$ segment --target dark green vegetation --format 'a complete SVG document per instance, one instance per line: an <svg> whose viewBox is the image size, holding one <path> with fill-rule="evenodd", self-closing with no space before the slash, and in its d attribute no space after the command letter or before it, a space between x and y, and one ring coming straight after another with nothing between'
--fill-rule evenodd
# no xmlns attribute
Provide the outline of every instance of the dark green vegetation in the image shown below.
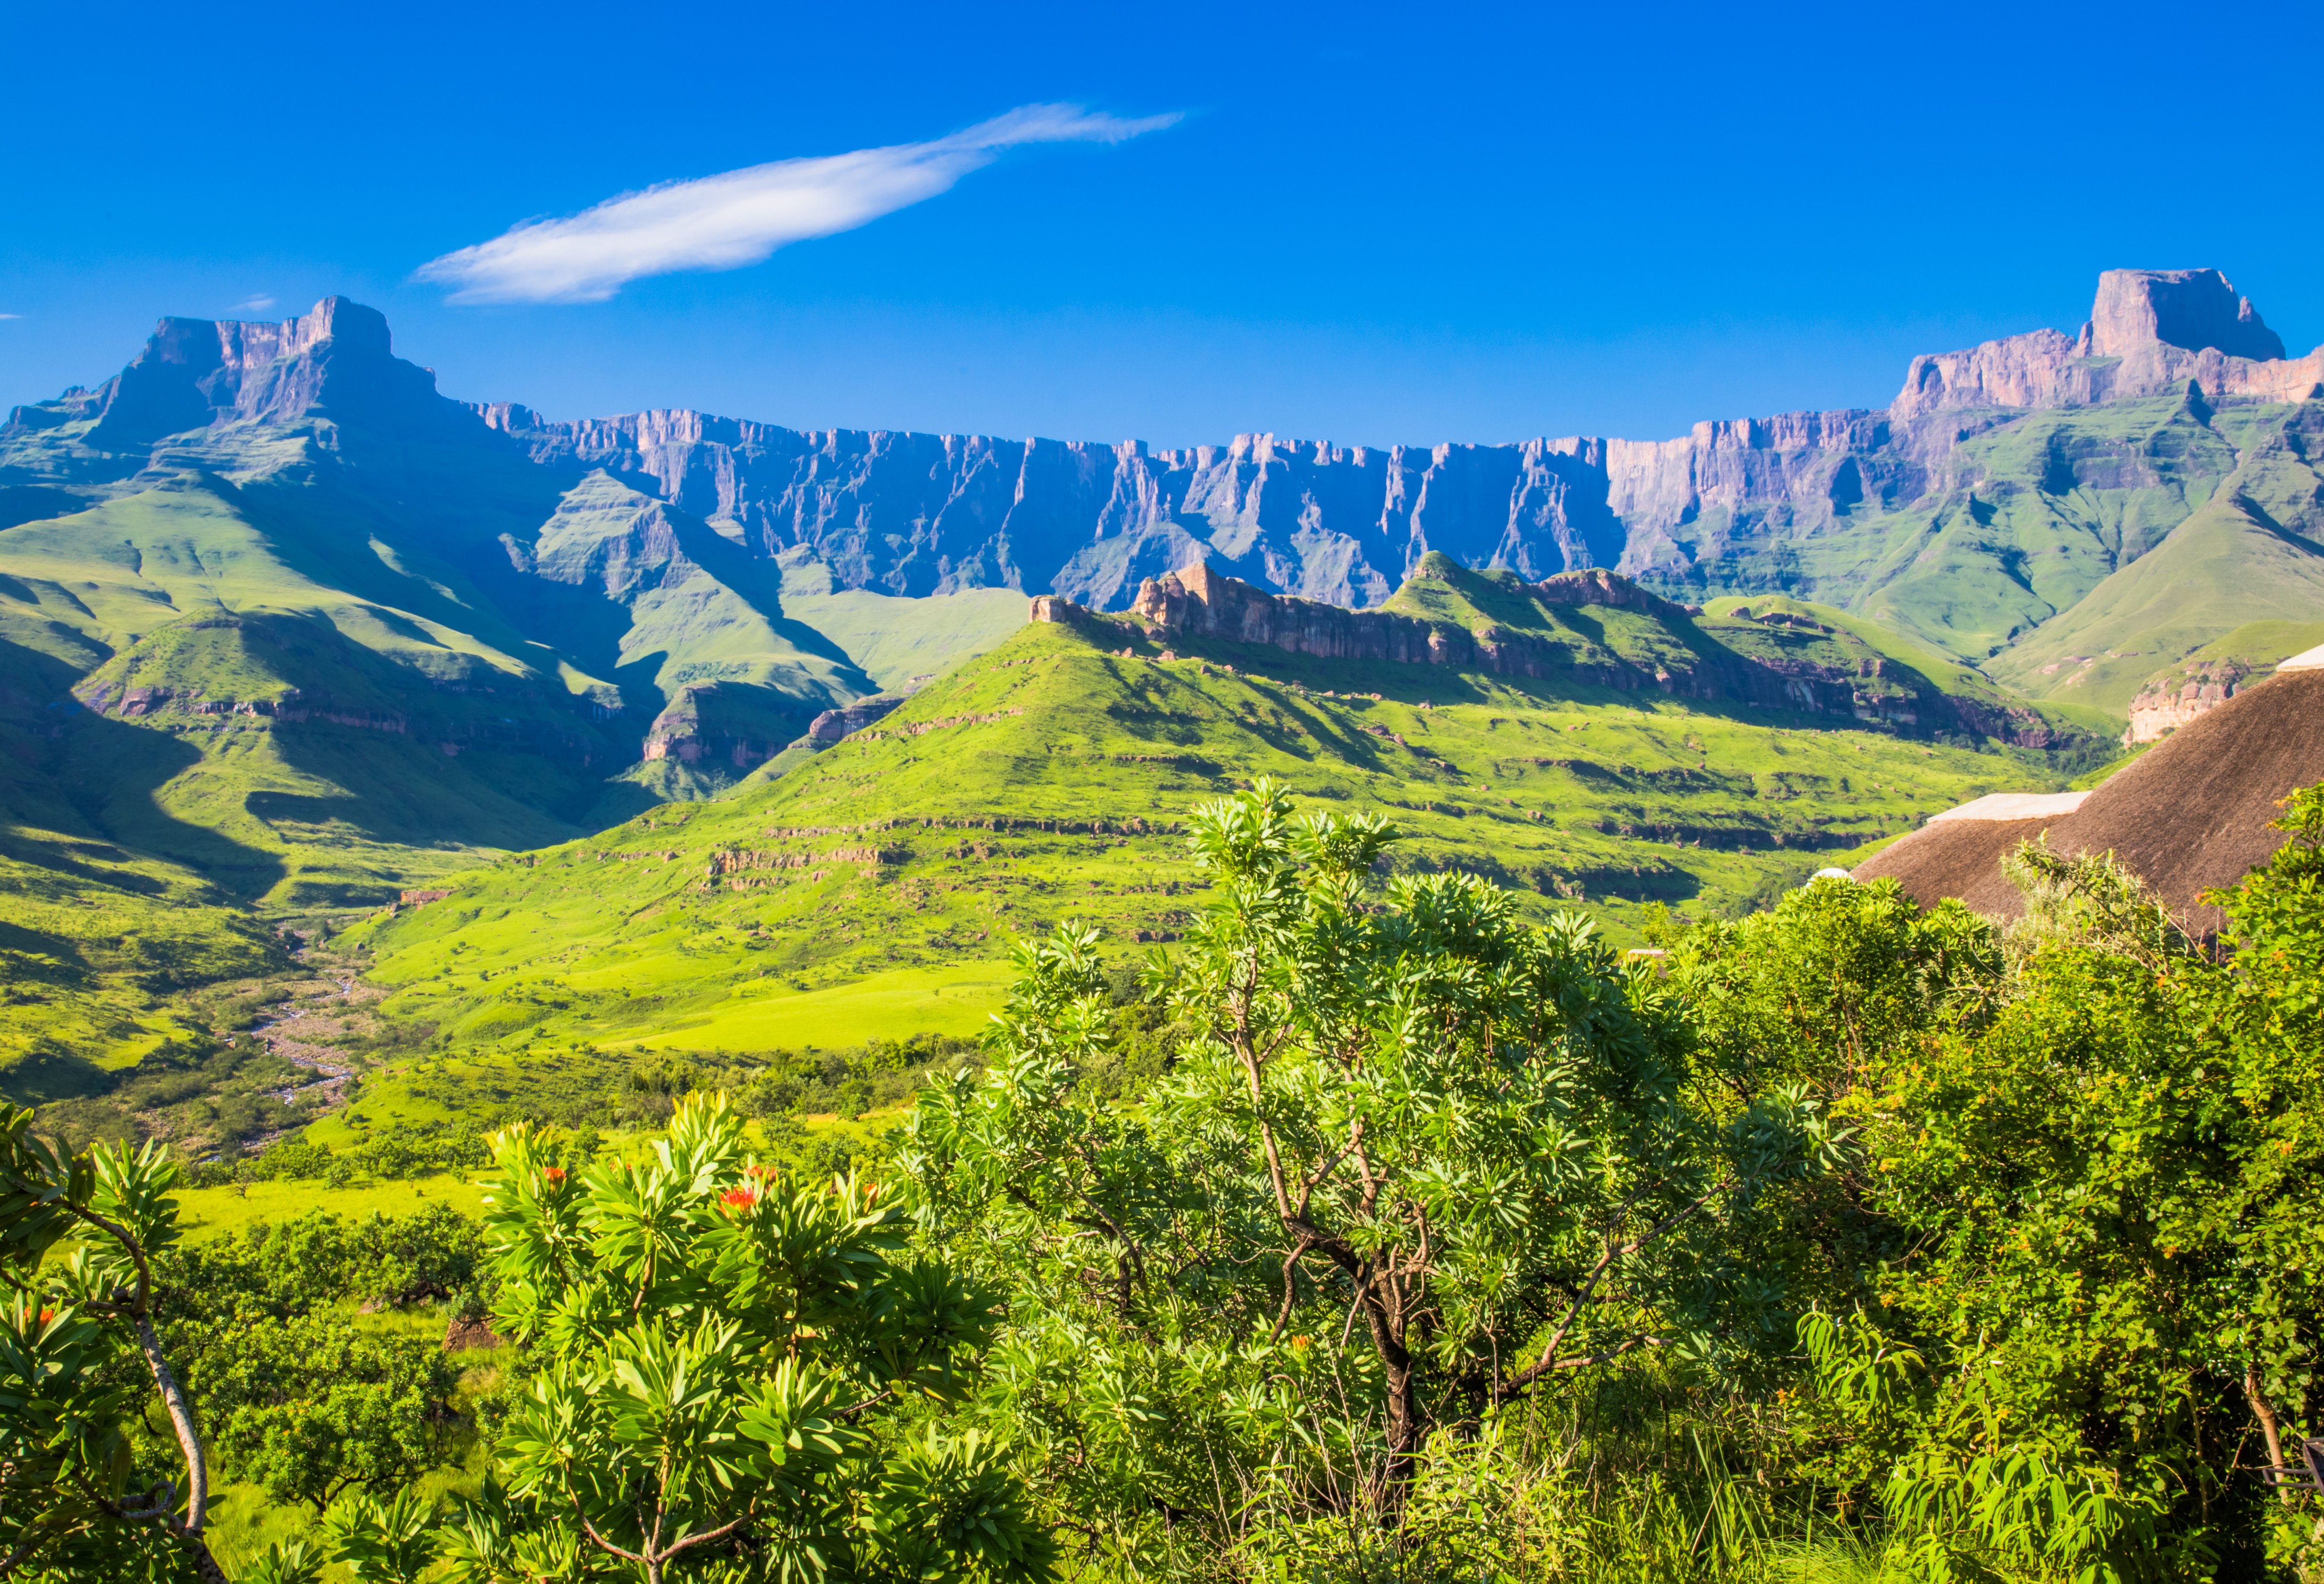
<svg viewBox="0 0 2324 1584"><path fill-rule="evenodd" d="M1508 892L1469 874L1380 871L1396 833L1373 816L1296 813L1266 784L1188 820L1209 898L1130 999L1082 928L1025 945L983 1067L931 1084L875 1174L808 1182L761 1164L722 1100L687 1098L649 1148L612 1151L521 1123L495 1140L494 1200L481 1228L441 1212L354 1229L318 1217L189 1251L175 1245L171 1166L153 1151L67 1157L9 1112L0 1148L0 1257L19 1288L0 1327L0 1543L28 1547L29 1578L313 1579L326 1557L357 1579L477 1584L590 1578L1012 1584L1037 1579L1720 1580L2281 1581L2318 1577L2317 1497L2264 1483L2317 1424L2324 1176L2324 788L2291 801L2286 847L2226 899L2232 927L2216 955L2190 943L2119 870L2024 848L2014 861L2029 914L2006 932L1951 904L1923 913L1889 883L1813 882L1747 918L1653 927L1665 956L1622 961L1571 913L1536 923ZM506 1345L467 1370L353 1312L355 1295L465 1326L485 1311ZM271 1490L263 1521L215 1515ZM221 1505L201 1494L213 1469L239 1481Z"/></svg>

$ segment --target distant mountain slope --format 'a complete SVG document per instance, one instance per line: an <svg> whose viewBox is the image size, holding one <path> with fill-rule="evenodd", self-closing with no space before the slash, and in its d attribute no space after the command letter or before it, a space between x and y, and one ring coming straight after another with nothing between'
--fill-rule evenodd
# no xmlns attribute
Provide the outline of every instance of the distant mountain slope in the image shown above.
<svg viewBox="0 0 2324 1584"><path fill-rule="evenodd" d="M78 712L131 724L177 772L137 797L101 798L94 809L114 838L192 865L244 897L296 907L377 898L490 851L557 842L650 803L683 765L692 791L729 783L798 736L816 714L877 690L836 644L781 613L779 571L684 513L598 471L542 469L390 351L383 320L335 299L283 327L217 326L166 320L144 353L106 387L15 413L0 437L0 502L18 521L0 531L0 650L9 686L55 714L57 775L103 759L120 735L94 730Z"/></svg>
<svg viewBox="0 0 2324 1584"><path fill-rule="evenodd" d="M2174 527L2151 552L2113 572L2063 613L1991 663L1994 674L2033 696L2086 701L2119 715L2152 676L2250 622L2270 621L2301 623L2324 620L2324 488L2307 461L2324 428L2324 411L2312 406L2251 437L2237 467L2206 502Z"/></svg>

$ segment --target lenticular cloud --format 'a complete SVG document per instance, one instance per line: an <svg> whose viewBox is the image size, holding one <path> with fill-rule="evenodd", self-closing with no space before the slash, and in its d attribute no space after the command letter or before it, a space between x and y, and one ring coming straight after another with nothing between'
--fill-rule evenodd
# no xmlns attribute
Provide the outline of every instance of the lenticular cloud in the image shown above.
<svg viewBox="0 0 2324 1584"><path fill-rule="evenodd" d="M1116 143L1176 124L1177 113L1127 120L1064 105L1027 106L943 139L827 156L786 160L616 197L571 217L524 223L489 241L436 258L416 272L416 278L453 286L452 302L604 301L629 281L676 272L726 270L757 262L788 244L853 229L893 211L939 195L1011 146L1057 142Z"/></svg>

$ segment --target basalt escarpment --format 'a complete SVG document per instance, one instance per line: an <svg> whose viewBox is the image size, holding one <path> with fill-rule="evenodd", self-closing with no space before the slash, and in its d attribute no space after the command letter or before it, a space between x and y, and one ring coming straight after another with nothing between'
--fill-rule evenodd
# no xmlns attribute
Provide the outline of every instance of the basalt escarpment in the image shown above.
<svg viewBox="0 0 2324 1584"><path fill-rule="evenodd" d="M1431 551L1535 579L1584 567L1613 568L1671 589L1805 591L1830 580L1791 548L1877 516L1976 488L1988 465L1962 447L2030 412L2190 394L2204 401L2307 401L2324 385L2324 348L2297 360L2218 271L2108 271L2079 336L2046 329L1915 360L1891 406L1702 422L1677 439L1542 438L1508 445L1349 447L1259 433L1187 450L882 431L799 431L672 410L560 425L512 404L477 410L541 463L603 467L713 522L758 555L811 548L844 585L910 595L981 585L1053 592L1095 609L1124 609L1143 582L1201 560L1267 590L1360 608L1383 603ZM2153 471L2135 439L2063 446L2041 482L2064 494Z"/></svg>
<svg viewBox="0 0 2324 1584"><path fill-rule="evenodd" d="M1111 623L1128 622L1155 640L1213 640L1325 659L1467 668L1508 677L1837 717L1916 734L1976 738L2033 747L2061 747L2072 732L2029 706L1946 692L1912 667L1874 651L1844 630L1780 610L1706 620L1701 608L1675 603L1602 568L1566 574L1531 584L1473 574L1438 556L1424 563L1400 599L1435 579L1458 586L1466 611L1490 604L1576 612L1584 619L1573 628L1531 629L1476 615L1465 621L1433 619L1397 610L1356 611L1267 592L1199 564L1143 584L1126 617L1108 617L1056 595L1032 600L1030 621L1079 626L1102 644ZM1628 612L1639 621L1618 636L1609 632L1602 612Z"/></svg>
<svg viewBox="0 0 2324 1584"><path fill-rule="evenodd" d="M1916 357L1889 413L1900 420L1936 412L1985 408L2045 409L2086 406L2194 389L2208 400L2305 401L2316 398L2324 381L2324 348L2288 360L2282 342L2219 271L2110 271L2103 273L2090 318L2074 338L2050 328L1988 342L1963 351Z"/></svg>

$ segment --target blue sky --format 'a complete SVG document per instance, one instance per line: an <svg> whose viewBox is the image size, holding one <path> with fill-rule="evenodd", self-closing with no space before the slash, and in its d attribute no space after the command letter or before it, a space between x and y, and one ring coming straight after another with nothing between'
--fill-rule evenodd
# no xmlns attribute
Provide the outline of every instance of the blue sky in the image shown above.
<svg viewBox="0 0 2324 1584"><path fill-rule="evenodd" d="M280 318L335 290L385 309L403 355L436 368L447 394L525 401L557 418L682 405L807 427L881 427L1192 445L1249 430L1368 443L1680 433L1694 419L1887 401L1910 355L2083 317L2100 268L2218 265L2299 352L2324 339L2324 217L2307 178L2324 8L2306 5L1591 6L495 6L461 5L12 7L0 21L0 406L108 376L161 314ZM789 167L664 200L688 214L600 209L578 228L505 237L522 223L581 216L622 195L794 160L901 149L868 165ZM650 271L834 224L896 198L891 212L724 271ZM963 132L1034 106L1079 106L1093 121L1030 134ZM740 191L744 235L718 237L711 198Z"/></svg>

